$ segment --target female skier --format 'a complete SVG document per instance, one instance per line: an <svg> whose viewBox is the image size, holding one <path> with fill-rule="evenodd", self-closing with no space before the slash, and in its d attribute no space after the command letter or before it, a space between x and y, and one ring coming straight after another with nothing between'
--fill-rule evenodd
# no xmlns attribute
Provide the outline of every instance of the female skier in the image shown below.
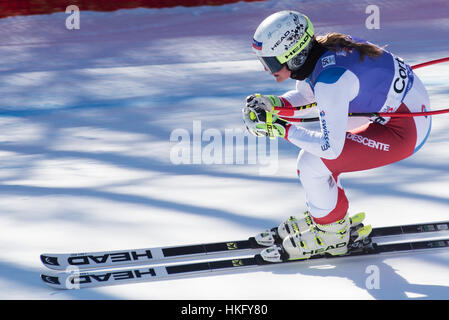
<svg viewBox="0 0 449 320"><path fill-rule="evenodd" d="M299 154L297 164L298 175L306 195L307 210L303 217L291 217L280 225L276 233L269 230L257 236L257 240L265 245L274 244L275 235L283 239L282 246L273 245L262 252L264 259L274 262L290 259L304 259L316 254L328 253L334 255L347 254L350 240L350 227L360 222L364 216L348 217L349 203L339 179L341 173L357 171L380 167L409 157L424 144L430 132L431 117L404 117L372 118L364 125L348 131L348 113L363 112L374 112L405 113L429 110L429 99L425 87L409 66L400 58L374 44L339 33L331 33L321 37L315 36L312 22L304 15L295 11L281 11L267 17L255 31L252 47L256 55L263 65L279 83L289 78L296 80L296 89L279 96L255 94L248 97L243 113L245 123L249 131L258 136L279 136L302 149ZM293 107L308 104L316 102L319 113L320 131L312 131L285 120L292 114ZM370 227L355 234L360 239L370 232Z"/></svg>

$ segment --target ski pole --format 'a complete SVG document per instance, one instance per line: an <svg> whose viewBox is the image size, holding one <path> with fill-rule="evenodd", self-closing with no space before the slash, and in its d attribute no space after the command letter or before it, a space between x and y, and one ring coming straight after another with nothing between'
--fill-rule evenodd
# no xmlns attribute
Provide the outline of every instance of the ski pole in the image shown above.
<svg viewBox="0 0 449 320"><path fill-rule="evenodd" d="M439 110L423 112L399 113L376 112L360 113L349 113L348 116L353 117L407 117L428 116L446 113L449 113L449 109L443 109ZM310 122L319 121L319 117L309 118L296 118L282 117L282 119L291 122Z"/></svg>
<svg viewBox="0 0 449 320"><path fill-rule="evenodd" d="M410 67L413 69L416 69L427 66L444 62L448 62L449 61L449 57L446 57L444 58L433 60L427 62L421 63Z"/></svg>

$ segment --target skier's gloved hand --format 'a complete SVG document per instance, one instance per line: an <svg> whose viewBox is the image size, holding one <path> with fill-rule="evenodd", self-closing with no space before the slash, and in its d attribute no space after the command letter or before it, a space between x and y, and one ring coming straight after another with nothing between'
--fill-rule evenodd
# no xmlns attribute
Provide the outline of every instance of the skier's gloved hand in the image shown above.
<svg viewBox="0 0 449 320"><path fill-rule="evenodd" d="M254 135L259 136L268 136L273 139L276 137L281 137L285 138L288 129L291 124L288 122L278 117L277 115L267 111L259 107L253 107L245 106L242 111L243 119L248 131Z"/></svg>
<svg viewBox="0 0 449 320"><path fill-rule="evenodd" d="M283 102L279 97L272 95L262 95L258 93L251 95L246 98L246 105L247 107L256 108L256 107L264 109L266 111L270 112L274 112L274 107L282 107L284 106Z"/></svg>
<svg viewBox="0 0 449 320"><path fill-rule="evenodd" d="M268 129L267 131L270 138L279 137L286 138L288 131L288 130L291 125L288 121L281 119L277 114L273 114L272 117L272 126L273 126L272 130L272 134L271 135ZM267 130L269 124L267 120L266 125Z"/></svg>
<svg viewBox="0 0 449 320"><path fill-rule="evenodd" d="M266 136L266 132L260 131L257 127L257 125L261 125L265 124L266 118L266 111L263 109L259 107L249 107L247 104L242 110L242 114L244 123L248 131L252 134L259 137L264 136Z"/></svg>

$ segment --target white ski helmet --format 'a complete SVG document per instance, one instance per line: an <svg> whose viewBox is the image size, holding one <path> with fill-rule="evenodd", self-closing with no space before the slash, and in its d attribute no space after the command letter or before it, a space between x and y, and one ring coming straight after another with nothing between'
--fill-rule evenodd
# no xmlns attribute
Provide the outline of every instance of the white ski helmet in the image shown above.
<svg viewBox="0 0 449 320"><path fill-rule="evenodd" d="M312 24L308 17L298 12L285 10L275 13L269 16L259 25L254 34L252 46L255 53L266 69L273 73L279 71L286 62L291 71L297 69L304 63L311 48L311 41L314 35L314 29Z"/></svg>

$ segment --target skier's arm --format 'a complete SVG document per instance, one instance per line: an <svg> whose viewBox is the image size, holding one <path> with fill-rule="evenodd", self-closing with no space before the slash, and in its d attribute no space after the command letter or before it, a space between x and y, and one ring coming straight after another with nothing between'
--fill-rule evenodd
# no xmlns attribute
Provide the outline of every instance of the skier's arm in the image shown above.
<svg viewBox="0 0 449 320"><path fill-rule="evenodd" d="M359 89L359 82L357 77L350 71L338 68L334 68L325 71L320 75L315 86L315 96L320 113L320 131L313 131L300 127L290 126L286 135L286 139L301 148L319 157L329 159L334 159L339 156L344 146L348 119L349 102L357 96Z"/></svg>
<svg viewBox="0 0 449 320"><path fill-rule="evenodd" d="M307 82L303 81L296 81L296 89L289 91L285 93L280 97L284 103L284 106L289 107L295 106L293 107L304 106L309 105L316 102L314 94L310 86ZM316 108L309 107L301 110L294 110L286 108L280 108L278 112L279 116L290 117L304 118L305 117L312 117L316 116Z"/></svg>
<svg viewBox="0 0 449 320"><path fill-rule="evenodd" d="M309 104L315 102L315 98L312 90L310 86L307 82L303 81L296 81L296 89L286 92L280 97L289 104L284 105L296 106L300 106Z"/></svg>

